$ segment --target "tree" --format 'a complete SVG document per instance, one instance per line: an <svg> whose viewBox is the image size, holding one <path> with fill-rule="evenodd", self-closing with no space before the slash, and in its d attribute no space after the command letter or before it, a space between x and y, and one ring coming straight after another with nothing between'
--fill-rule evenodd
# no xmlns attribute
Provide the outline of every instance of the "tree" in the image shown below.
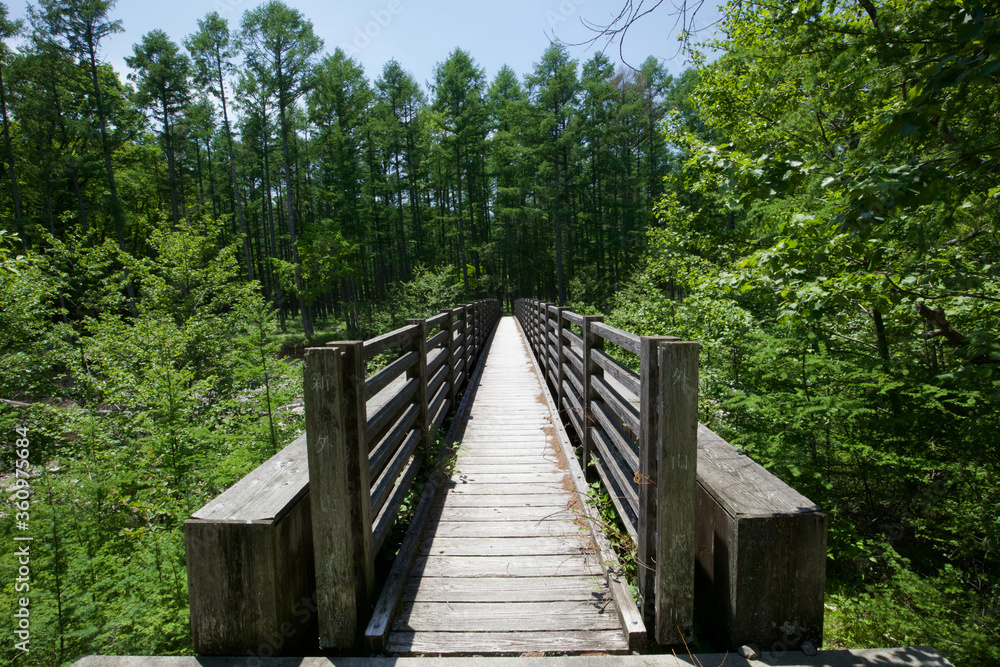
<svg viewBox="0 0 1000 667"><path fill-rule="evenodd" d="M10 182L12 200L20 234L24 234L22 219L23 213L14 160L14 153L10 136L10 132L6 98L7 88L3 80L3 72L8 63L11 54L6 42L9 38L16 36L21 32L23 22L19 20L12 21L7 18L8 9L5 3L0 3L0 114L2 114L4 145L5 152L4 159L7 164L7 169Z"/></svg>
<svg viewBox="0 0 1000 667"><path fill-rule="evenodd" d="M435 67L434 96L434 108L438 113L445 135L445 151L454 156L450 171L455 177L455 192L457 199L455 218L458 235L458 260L461 267L467 298L471 293L468 275L463 204L467 202L469 211L469 228L476 242L475 201L475 192L473 179L477 177L477 158L483 155L486 136L486 111L484 101L485 78L484 73L467 52L456 48L445 62Z"/></svg>
<svg viewBox="0 0 1000 667"><path fill-rule="evenodd" d="M142 41L133 47L134 55L125 58L127 64L137 72L129 77L138 83L137 98L140 105L158 114L162 129L162 136L168 163L168 175L174 228L179 224L180 218L173 125L176 121L176 116L190 101L190 61L187 56L179 52L178 46L161 30L154 30L143 37Z"/></svg>
<svg viewBox="0 0 1000 667"><path fill-rule="evenodd" d="M554 229L557 281L557 299L561 306L565 301L565 274L563 252L563 230L571 218L570 189L573 138L569 131L570 120L575 111L579 86L576 60L571 60L565 46L554 42L546 50L528 81L538 120L536 139L540 157L539 176L546 185L541 197L546 204L547 215Z"/></svg>
<svg viewBox="0 0 1000 667"><path fill-rule="evenodd" d="M99 54L100 42L103 38L122 31L121 22L108 20L108 15L117 0L39 0L40 13L36 22L44 25L49 35L56 39L65 38L67 50L88 65L98 120L98 125L110 195L111 217L115 226L119 250L125 252L125 220L121 200L119 196L112 158L112 148L107 125L107 114L99 70ZM130 307L134 308L135 290L132 281L128 279L126 286Z"/></svg>
<svg viewBox="0 0 1000 667"><path fill-rule="evenodd" d="M277 99L285 184L285 200L296 287L303 327L307 337L314 335L309 306L306 302L297 239L289 137L291 131L289 114L296 100L306 92L315 54L322 48L322 41L314 34L311 22L305 19L300 12L289 7L279 0L271 0L265 4L246 12L243 19L242 30L247 66Z"/></svg>
<svg viewBox="0 0 1000 667"><path fill-rule="evenodd" d="M210 12L205 18L198 21L199 32L189 36L185 41L185 45L192 54L195 80L220 101L223 114L223 126L226 134L230 179L233 191L233 204L236 210L240 233L242 237L244 259L247 276L252 281L254 277L249 236L243 209L243 201L236 172L236 162L233 147L232 129L229 120L225 81L226 77L233 72L234 66L231 61L239 54L240 46L229 29L227 21L216 12Z"/></svg>

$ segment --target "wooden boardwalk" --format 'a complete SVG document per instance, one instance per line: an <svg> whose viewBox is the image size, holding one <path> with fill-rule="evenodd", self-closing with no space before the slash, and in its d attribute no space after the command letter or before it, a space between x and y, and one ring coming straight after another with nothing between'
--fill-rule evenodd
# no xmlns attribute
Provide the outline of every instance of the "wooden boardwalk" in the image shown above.
<svg viewBox="0 0 1000 667"><path fill-rule="evenodd" d="M405 591L402 608L388 637L388 652L402 654L484 654L534 652L558 653L625 652L628 648L601 563L580 505L553 423L558 416L552 414L516 319L504 316L481 363L485 365L477 381L469 387L471 401L455 432L460 445L454 471L434 504L428 529Z"/></svg>

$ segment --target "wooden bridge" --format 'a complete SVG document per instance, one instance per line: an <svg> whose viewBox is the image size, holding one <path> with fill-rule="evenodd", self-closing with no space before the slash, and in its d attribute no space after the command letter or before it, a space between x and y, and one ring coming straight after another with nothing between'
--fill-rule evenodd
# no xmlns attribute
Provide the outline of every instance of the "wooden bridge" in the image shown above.
<svg viewBox="0 0 1000 667"><path fill-rule="evenodd" d="M668 337L639 337L548 303L519 300L514 317L502 317L498 301L483 301L453 309L369 341L341 343L307 350L304 370L306 434L199 511L185 525L192 635L198 654L271 656L330 650L396 654L623 653L655 643L675 646L691 640L697 614L700 634L730 647L749 642L786 649L821 640L827 519L816 507L697 422L697 344ZM588 481L595 482L610 496L635 551L637 576L635 597L588 496ZM404 505L413 514L389 574L376 582L375 553L385 545ZM381 368L369 376L365 367L375 358Z"/></svg>

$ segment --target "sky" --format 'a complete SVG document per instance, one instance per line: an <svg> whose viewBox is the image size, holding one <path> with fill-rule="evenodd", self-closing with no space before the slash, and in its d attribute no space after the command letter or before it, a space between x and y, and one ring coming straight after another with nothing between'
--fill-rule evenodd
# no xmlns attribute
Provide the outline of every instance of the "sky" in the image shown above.
<svg viewBox="0 0 1000 667"><path fill-rule="evenodd" d="M595 36L580 21L607 24L620 10L626 0L346 0L284 0L312 22L316 34L324 40L324 53L332 53L338 45L362 64L370 81L378 77L385 63L394 58L423 85L433 80L434 69L458 46L469 52L491 80L505 63L522 77L531 71L553 37L569 44L585 42ZM146 32L160 28L178 43L197 30L197 20L214 10L228 20L231 29L238 28L244 12L261 4L265 0L118 0L110 16L122 21L124 31L102 41L102 56L123 76L129 71L123 59ZM638 67L649 54L661 58L670 73L679 74L687 65L676 38L679 31L669 0L630 30L622 48L626 64ZM569 47L571 55L582 64L602 48L615 63L621 64L618 42L608 46L603 39L596 44ZM708 25L718 17L711 0L707 0L698 15L698 24ZM10 18L26 17L27 0L6 0Z"/></svg>

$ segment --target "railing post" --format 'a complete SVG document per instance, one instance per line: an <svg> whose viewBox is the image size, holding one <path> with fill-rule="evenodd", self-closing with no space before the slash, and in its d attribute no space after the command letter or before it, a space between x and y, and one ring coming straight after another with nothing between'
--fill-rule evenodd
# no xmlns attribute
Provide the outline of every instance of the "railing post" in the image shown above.
<svg viewBox="0 0 1000 667"><path fill-rule="evenodd" d="M557 342L555 350L556 376L556 396L557 410L561 411L568 408L564 407L565 393L563 386L564 379L564 371L563 366L566 361L566 356L563 337L563 312L570 309L563 307L556 308L556 329L555 331Z"/></svg>
<svg viewBox="0 0 1000 667"><path fill-rule="evenodd" d="M547 314L547 304L544 302L538 302L538 314L536 337L536 347L535 354L541 367L542 375L542 381L545 382L544 374L547 370L547 348L544 347L544 335L547 327L547 323L545 318Z"/></svg>
<svg viewBox="0 0 1000 667"><path fill-rule="evenodd" d="M467 305L464 309L464 336L465 374L466 380L470 377L472 367L475 361L474 350L474 329L471 323L474 312L474 306Z"/></svg>
<svg viewBox="0 0 1000 667"><path fill-rule="evenodd" d="M455 398L457 390L455 386L455 381L453 349L453 337L454 333L453 328L454 314L454 310L445 310L440 312L448 314L442 325L442 330L447 332L446 342L443 351L445 358L443 364L446 369L446 382L449 384L447 394L452 406L456 405Z"/></svg>
<svg viewBox="0 0 1000 667"><path fill-rule="evenodd" d="M348 648L355 645L359 630L367 620L369 601L374 585L374 565L371 522L367 443L364 437L364 413L357 410L359 400L364 410L364 369L361 342L355 342L333 347L307 349L304 364L304 394L314 556L316 573L319 643L322 648Z"/></svg>
<svg viewBox="0 0 1000 667"><path fill-rule="evenodd" d="M640 337L640 431L637 435L639 455L638 488L637 563L638 592L641 601L643 621L648 628L656 628L656 589L657 499L658 443L661 411L660 390L659 343L678 339L674 337Z"/></svg>
<svg viewBox="0 0 1000 667"><path fill-rule="evenodd" d="M695 546L694 532L695 526L698 408L698 342L671 341L659 344L660 414L658 444L659 467L656 480L657 525L656 568L656 640L662 644L675 644L693 639L693 613Z"/></svg>
<svg viewBox="0 0 1000 667"><path fill-rule="evenodd" d="M413 401L419 405L419 410L417 418L417 423L422 431L424 445L425 461L429 461L432 454L432 446L430 429L429 400L427 393L427 388L429 380L427 376L427 328L425 319L407 319L405 324L417 326L416 337L413 348L418 354L417 364L407 370L407 378L418 378L417 391Z"/></svg>
<svg viewBox="0 0 1000 667"><path fill-rule="evenodd" d="M593 387L592 380L594 376L603 376L603 370L591 357L591 350L597 349L604 350L604 339L592 333L591 326L592 322L604 322L603 316L584 316L581 328L583 368L583 390L582 394L583 412L581 416L584 426L584 435L581 454L581 465L584 471L588 471L593 444L593 436L590 425L596 422L591 415L591 402L596 396L596 392Z"/></svg>

